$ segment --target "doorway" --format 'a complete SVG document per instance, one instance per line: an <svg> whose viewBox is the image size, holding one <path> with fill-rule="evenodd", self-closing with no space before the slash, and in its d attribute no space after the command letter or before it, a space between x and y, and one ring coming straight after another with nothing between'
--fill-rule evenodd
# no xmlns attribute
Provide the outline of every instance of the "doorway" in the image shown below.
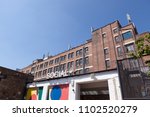
<svg viewBox="0 0 150 117"><path fill-rule="evenodd" d="M92 82L79 84L80 89L79 93L80 91L80 100L108 100L110 99L109 96L108 82L106 81L99 81L95 82Z"/></svg>

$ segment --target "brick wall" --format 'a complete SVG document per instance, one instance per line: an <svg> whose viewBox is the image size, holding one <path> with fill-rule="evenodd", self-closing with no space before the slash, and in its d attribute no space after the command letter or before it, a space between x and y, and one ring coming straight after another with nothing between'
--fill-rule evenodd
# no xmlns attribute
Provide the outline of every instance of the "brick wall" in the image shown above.
<svg viewBox="0 0 150 117"><path fill-rule="evenodd" d="M33 81L33 77L29 75L12 70L2 67L0 67L0 99L5 100L9 99L10 100L19 100L24 99L26 88L27 81L28 82Z"/></svg>

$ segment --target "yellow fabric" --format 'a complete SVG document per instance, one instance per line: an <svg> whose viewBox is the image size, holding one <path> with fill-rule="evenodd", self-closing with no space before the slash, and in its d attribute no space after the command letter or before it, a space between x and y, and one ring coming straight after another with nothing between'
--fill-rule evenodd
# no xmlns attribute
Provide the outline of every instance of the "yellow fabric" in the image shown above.
<svg viewBox="0 0 150 117"><path fill-rule="evenodd" d="M27 94L25 99L28 100L32 99L31 98L31 93L32 89L30 87L27 91Z"/></svg>
<svg viewBox="0 0 150 117"><path fill-rule="evenodd" d="M35 95L33 94L37 95L37 89L35 88L28 88L26 98L24 99L28 100L31 100L32 95Z"/></svg>

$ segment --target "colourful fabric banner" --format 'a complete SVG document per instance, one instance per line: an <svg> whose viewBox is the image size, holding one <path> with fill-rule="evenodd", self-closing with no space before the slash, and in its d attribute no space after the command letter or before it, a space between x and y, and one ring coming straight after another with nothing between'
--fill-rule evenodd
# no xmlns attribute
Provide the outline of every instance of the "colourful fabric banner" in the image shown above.
<svg viewBox="0 0 150 117"><path fill-rule="evenodd" d="M40 88L28 88L26 98L26 100L41 100L42 99L43 87L38 87Z"/></svg>
<svg viewBox="0 0 150 117"><path fill-rule="evenodd" d="M63 85L56 85L49 88L49 92L48 97L49 100L68 100L69 84L65 84Z"/></svg>

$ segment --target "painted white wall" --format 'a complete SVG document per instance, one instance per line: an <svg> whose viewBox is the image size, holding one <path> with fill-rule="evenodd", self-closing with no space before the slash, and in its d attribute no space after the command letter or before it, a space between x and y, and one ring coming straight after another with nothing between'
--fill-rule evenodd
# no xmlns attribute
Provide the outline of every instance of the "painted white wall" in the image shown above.
<svg viewBox="0 0 150 117"><path fill-rule="evenodd" d="M28 84L27 87L39 87L43 86L43 92L42 99L45 100L46 100L47 96L48 86L58 85L63 84L69 84L69 95L68 99L71 100L75 100L79 99L80 93L80 89L79 84L83 83L98 82L102 81L106 81L108 82L108 86L109 90L110 100L120 100L122 99L121 94L120 85L118 77L118 74L116 70L112 71L110 71L95 73L84 75L77 76L64 78L51 80L44 81L38 82Z"/></svg>
<svg viewBox="0 0 150 117"><path fill-rule="evenodd" d="M42 96L42 100L47 100L48 88L49 85L44 85L43 90Z"/></svg>

